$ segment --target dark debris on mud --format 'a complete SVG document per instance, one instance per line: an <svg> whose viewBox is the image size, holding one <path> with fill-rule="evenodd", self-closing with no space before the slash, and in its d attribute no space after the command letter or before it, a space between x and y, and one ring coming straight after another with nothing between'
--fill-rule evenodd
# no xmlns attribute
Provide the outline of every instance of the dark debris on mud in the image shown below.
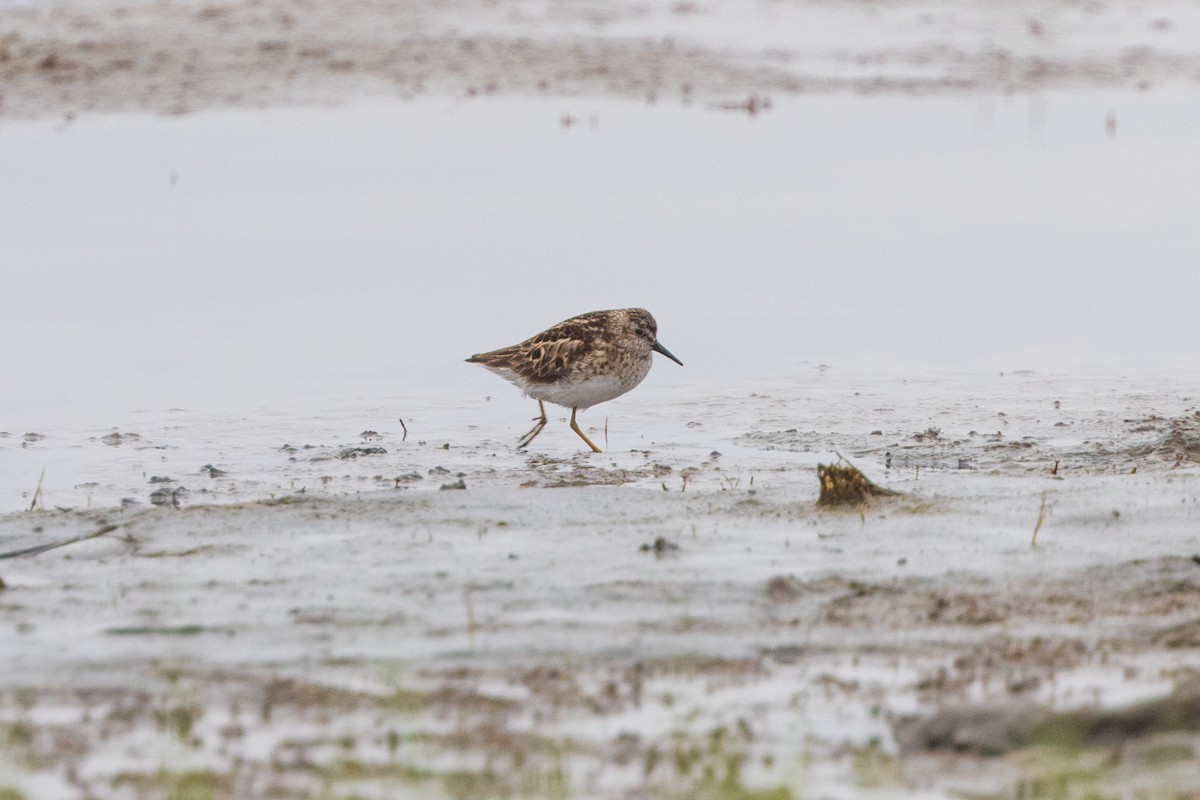
<svg viewBox="0 0 1200 800"><path fill-rule="evenodd" d="M542 455L531 457L526 464L532 476L520 483L520 488L553 488L595 486L619 486L649 479L660 479L674 470L669 465L654 463L635 468L603 467L591 465L581 460L568 460L556 459Z"/></svg>
<svg viewBox="0 0 1200 800"><path fill-rule="evenodd" d="M1143 433L1150 432L1156 434L1149 441L1129 448L1127 454L1131 457L1145 458L1152 457L1159 459L1173 466L1180 466L1185 462L1200 463L1200 411L1191 414L1170 418L1151 416L1141 420L1125 420L1132 426L1130 433Z"/></svg>
<svg viewBox="0 0 1200 800"><path fill-rule="evenodd" d="M886 470L976 470L1010 472L1048 472L1052 474L1130 472L1142 469L1170 469L1189 464L1200 464L1200 411L1171 417L1154 415L1124 421L1124 426L1083 435L1072 443L1062 431L1074 431L1074 426L1064 423L1051 426L1045 435L1009 435L1005 431L953 433L932 426L911 434L887 436L875 446L863 447L863 437L796 430L746 432L737 438L738 443L767 450L783 450L811 453L840 450L859 458L877 459ZM872 434L876 439L883 434L877 430Z"/></svg>
<svg viewBox="0 0 1200 800"><path fill-rule="evenodd" d="M1019 748L1037 745L1073 750L1088 747L1112 748L1153 735L1178 732L1200 733L1200 680L1193 679L1179 684L1169 696L1115 708L1085 708L1055 714L1043 707L1025 702L947 706L924 718L907 717L897 720L894 726L897 741L904 751L947 750L984 756L999 756Z"/></svg>
<svg viewBox="0 0 1200 800"><path fill-rule="evenodd" d="M877 485L869 479L857 468L851 464L844 462L828 465L818 464L817 473L820 489L817 505L822 506L857 507L865 504L874 498L899 496L899 492Z"/></svg>

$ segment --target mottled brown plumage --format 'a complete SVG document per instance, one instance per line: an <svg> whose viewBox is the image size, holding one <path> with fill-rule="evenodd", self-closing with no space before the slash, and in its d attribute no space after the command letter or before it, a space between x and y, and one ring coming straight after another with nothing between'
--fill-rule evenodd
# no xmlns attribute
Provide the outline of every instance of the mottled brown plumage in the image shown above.
<svg viewBox="0 0 1200 800"><path fill-rule="evenodd" d="M530 383L543 384L553 383L567 376L587 347L586 340L579 338L582 329L560 330L560 325L549 331L545 332L517 345L471 357L468 362L480 363L489 368L510 370Z"/></svg>
<svg viewBox="0 0 1200 800"><path fill-rule="evenodd" d="M580 430L575 420L576 412L625 393L640 383L649 371L653 352L661 353L683 365L657 341L657 324L645 309L632 308L592 312L568 319L518 344L473 356L465 360L481 365L513 383L527 395L539 401L540 416L537 425L519 441L519 447L527 446L546 424L544 401L572 408L571 427L595 452L600 451Z"/></svg>

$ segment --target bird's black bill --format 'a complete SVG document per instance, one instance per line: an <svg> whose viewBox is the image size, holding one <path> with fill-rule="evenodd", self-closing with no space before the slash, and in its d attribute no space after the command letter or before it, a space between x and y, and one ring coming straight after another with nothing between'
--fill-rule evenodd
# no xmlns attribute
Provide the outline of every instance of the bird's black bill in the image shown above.
<svg viewBox="0 0 1200 800"><path fill-rule="evenodd" d="M652 346L652 350L653 350L665 356L674 361L681 366L683 366L682 362L671 353L662 345L658 342L656 340Z"/></svg>

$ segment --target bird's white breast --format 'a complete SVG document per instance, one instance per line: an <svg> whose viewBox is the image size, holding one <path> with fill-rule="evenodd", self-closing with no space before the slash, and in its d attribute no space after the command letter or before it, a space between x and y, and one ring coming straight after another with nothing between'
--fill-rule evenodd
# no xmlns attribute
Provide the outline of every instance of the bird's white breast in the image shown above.
<svg viewBox="0 0 1200 800"><path fill-rule="evenodd" d="M531 397L558 405L570 408L585 409L597 404L613 399L631 390L643 380L648 372L648 368L640 373L627 374L623 376L613 374L594 375L584 378L569 379L551 384L531 385L525 387L526 394Z"/></svg>

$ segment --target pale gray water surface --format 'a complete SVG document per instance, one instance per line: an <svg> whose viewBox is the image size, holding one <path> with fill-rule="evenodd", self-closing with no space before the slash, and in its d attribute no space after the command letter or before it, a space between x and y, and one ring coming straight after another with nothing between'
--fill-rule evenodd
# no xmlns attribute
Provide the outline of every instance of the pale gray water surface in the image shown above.
<svg viewBox="0 0 1200 800"><path fill-rule="evenodd" d="M6 278L0 302L6 428L24 428L82 412L178 407L244 411L258 404L424 390L477 393L504 391L492 378L459 362L467 354L510 343L577 312L640 304L657 314L663 339L688 366L660 365L651 380L665 383L792 372L801 362L859 359L983 369L1193 362L1199 348L1191 316L1200 291L1200 237L1194 232L1200 172L1193 149L1200 132L1200 94L1182 87L1138 94L1098 92L1012 98L807 98L787 102L756 118L704 109L597 101L362 103L341 108L214 112L175 118L88 116L71 123L11 123L0 127L0 258ZM1110 112L1119 120L1115 137L1104 130Z"/></svg>

